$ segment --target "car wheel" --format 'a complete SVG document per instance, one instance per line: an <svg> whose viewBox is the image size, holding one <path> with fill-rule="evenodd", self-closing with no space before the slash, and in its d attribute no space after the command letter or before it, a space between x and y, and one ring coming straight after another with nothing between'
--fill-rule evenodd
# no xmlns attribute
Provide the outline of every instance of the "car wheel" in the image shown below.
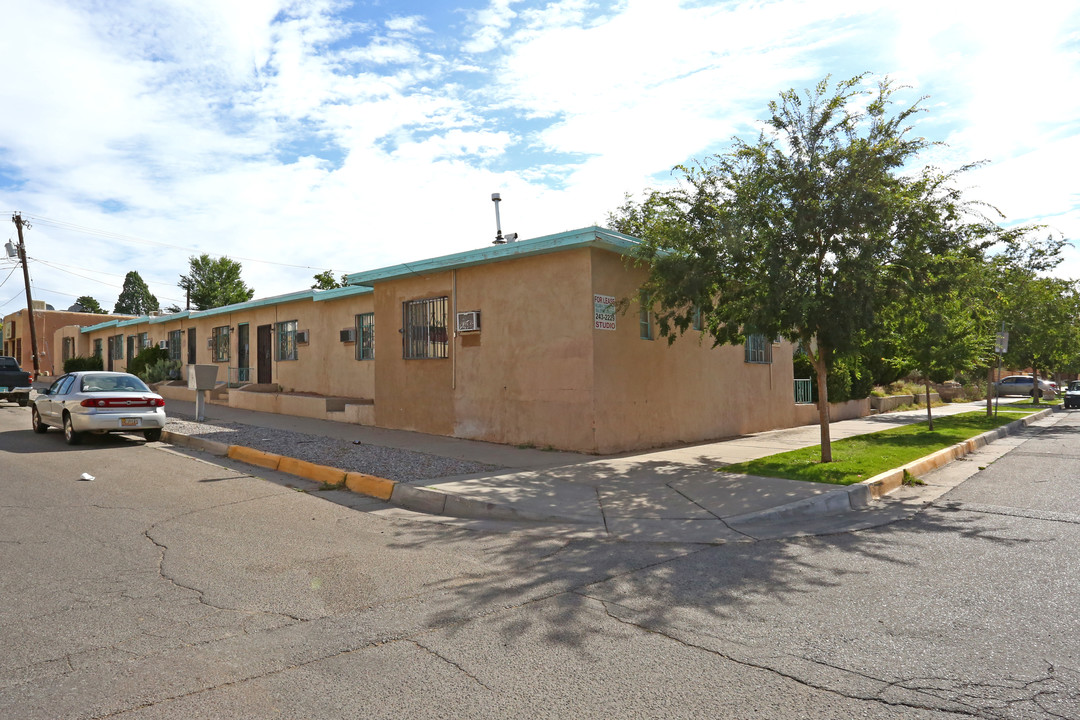
<svg viewBox="0 0 1080 720"><path fill-rule="evenodd" d="M49 427L41 421L38 409L34 406L32 409L32 426L35 433L42 434L46 433Z"/></svg>
<svg viewBox="0 0 1080 720"><path fill-rule="evenodd" d="M20 398L18 401L18 405L21 407L25 407L27 406L29 401L25 398Z"/></svg>
<svg viewBox="0 0 1080 720"><path fill-rule="evenodd" d="M70 414L64 414L64 433L67 444L72 445L80 444L82 440L82 434L74 430L72 423Z"/></svg>
<svg viewBox="0 0 1080 720"><path fill-rule="evenodd" d="M162 429L148 429L143 432L146 441L151 442L155 442L160 440L162 435Z"/></svg>

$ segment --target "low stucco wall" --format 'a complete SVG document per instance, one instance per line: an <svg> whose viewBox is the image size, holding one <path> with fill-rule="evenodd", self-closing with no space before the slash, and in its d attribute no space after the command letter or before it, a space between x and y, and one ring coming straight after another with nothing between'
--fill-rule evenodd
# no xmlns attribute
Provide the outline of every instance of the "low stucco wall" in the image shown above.
<svg viewBox="0 0 1080 720"><path fill-rule="evenodd" d="M871 408L878 412L890 412L903 405L920 404L924 403L926 398L925 393L918 395L896 395L884 397L873 397L869 398ZM931 403L941 402L941 396L935 392L931 392L930 397Z"/></svg>
<svg viewBox="0 0 1080 720"><path fill-rule="evenodd" d="M870 398L851 400L841 403L830 403L830 421L838 421L863 417L870 414ZM816 424L819 422L817 404L799 404L794 406L795 410L795 426Z"/></svg>

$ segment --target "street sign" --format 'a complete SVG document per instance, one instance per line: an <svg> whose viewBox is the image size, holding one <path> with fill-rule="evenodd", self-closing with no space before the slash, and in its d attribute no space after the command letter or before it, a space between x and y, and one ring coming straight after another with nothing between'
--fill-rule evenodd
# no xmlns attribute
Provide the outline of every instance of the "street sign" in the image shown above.
<svg viewBox="0 0 1080 720"><path fill-rule="evenodd" d="M996 335L994 352L1000 354L1007 352L1008 348L1009 336L1009 332L1001 332Z"/></svg>

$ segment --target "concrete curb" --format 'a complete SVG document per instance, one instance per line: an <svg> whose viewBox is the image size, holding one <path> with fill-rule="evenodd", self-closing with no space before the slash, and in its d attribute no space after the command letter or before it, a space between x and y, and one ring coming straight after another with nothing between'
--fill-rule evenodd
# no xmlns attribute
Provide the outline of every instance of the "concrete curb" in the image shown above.
<svg viewBox="0 0 1080 720"><path fill-rule="evenodd" d="M939 468L980 448L996 440L1015 433L1039 419L1053 414L1053 408L1048 408L1012 422L921 458L898 468L886 471L859 483L867 488L872 499L877 500L894 491L902 485L905 471L914 476L918 476Z"/></svg>
<svg viewBox="0 0 1080 720"><path fill-rule="evenodd" d="M865 509L873 502L894 491L902 485L905 471L913 475L918 476L939 468L996 440L1017 432L1035 421L1054 413L1054 408L1048 408L989 431L896 468L886 471L864 481L836 490L769 509L726 518L726 522L733 525L764 521L790 519L809 515L851 511Z"/></svg>
<svg viewBox="0 0 1080 720"><path fill-rule="evenodd" d="M230 445L165 431L161 440L172 444L200 450L329 485L339 485L352 492L376 498L415 512L461 518L543 522L547 521L590 522L584 518L524 512L507 505L474 499L365 474L313 463L237 445ZM1054 408L1048 408L876 476L862 482L776 507L725 518L725 522L732 525L791 519L810 515L853 511L863 509L901 486L905 470L916 477L941 467L996 440L1007 436L1054 412Z"/></svg>
<svg viewBox="0 0 1080 720"><path fill-rule="evenodd" d="M380 477L318 464L237 445L229 445L171 432L163 431L162 440L172 444L208 452L249 464L285 473L327 485L339 485L352 492L386 501L403 508L423 513L463 518L532 521L568 520L556 515L544 515L523 512L509 506L445 493L427 488L414 486Z"/></svg>

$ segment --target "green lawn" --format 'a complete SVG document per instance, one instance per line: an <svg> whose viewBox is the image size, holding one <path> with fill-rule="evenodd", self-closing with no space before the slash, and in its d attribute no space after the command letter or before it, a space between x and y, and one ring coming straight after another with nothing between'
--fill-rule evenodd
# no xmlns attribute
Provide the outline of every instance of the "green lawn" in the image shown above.
<svg viewBox="0 0 1080 720"><path fill-rule="evenodd" d="M1005 412L1003 408L996 417L987 418L983 411L934 418L934 431L929 431L925 422L832 442L833 463L820 463L820 446L814 446L722 467L718 471L845 485L859 482L1028 415L1028 412Z"/></svg>

